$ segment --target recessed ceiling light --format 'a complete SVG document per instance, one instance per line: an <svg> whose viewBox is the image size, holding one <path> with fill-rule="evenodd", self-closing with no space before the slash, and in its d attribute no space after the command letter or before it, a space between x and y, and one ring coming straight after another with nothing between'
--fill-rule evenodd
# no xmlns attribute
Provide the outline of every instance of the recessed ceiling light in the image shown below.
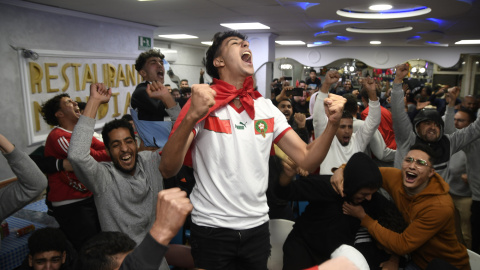
<svg viewBox="0 0 480 270"><path fill-rule="evenodd" d="M370 41L370 44L374 45L378 45L381 44L381 41Z"/></svg>
<svg viewBox="0 0 480 270"><path fill-rule="evenodd" d="M480 40L461 40L456 42L454 43L456 44L480 44Z"/></svg>
<svg viewBox="0 0 480 270"><path fill-rule="evenodd" d="M184 34L173 34L171 35L158 35L159 37L171 39L194 39L199 38L196 36Z"/></svg>
<svg viewBox="0 0 480 270"><path fill-rule="evenodd" d="M373 5L368 8L371 10L379 11L388 10L392 9L393 6L388 4L376 4L378 5Z"/></svg>
<svg viewBox="0 0 480 270"><path fill-rule="evenodd" d="M211 46L213 43L213 41L202 41L201 43L205 45Z"/></svg>
<svg viewBox="0 0 480 270"><path fill-rule="evenodd" d="M159 50L161 50L159 51L163 54L176 53L177 53L177 50L176 50L161 48L154 47L154 49Z"/></svg>
<svg viewBox="0 0 480 270"><path fill-rule="evenodd" d="M412 30L413 28L409 26L405 26L407 27L388 28L375 28L377 29L371 28L365 28L349 27L345 29L350 32L361 33L391 33L404 32Z"/></svg>
<svg viewBox="0 0 480 270"><path fill-rule="evenodd" d="M318 42L314 42L313 44L307 44L307 47L315 47L328 45L333 44L329 41L316 41Z"/></svg>
<svg viewBox="0 0 480 270"><path fill-rule="evenodd" d="M423 7L406 10L393 10L385 12L364 12L345 9L337 10L337 15L350 18L367 19L385 19L402 18L418 16L430 13L431 9L425 6Z"/></svg>
<svg viewBox="0 0 480 270"><path fill-rule="evenodd" d="M260 23L256 22L252 23L222 23L219 25L236 30L242 30L261 29L270 29L270 27Z"/></svg>
<svg viewBox="0 0 480 270"><path fill-rule="evenodd" d="M283 45L305 45L305 42L298 40L292 40L290 41L274 41L278 44Z"/></svg>

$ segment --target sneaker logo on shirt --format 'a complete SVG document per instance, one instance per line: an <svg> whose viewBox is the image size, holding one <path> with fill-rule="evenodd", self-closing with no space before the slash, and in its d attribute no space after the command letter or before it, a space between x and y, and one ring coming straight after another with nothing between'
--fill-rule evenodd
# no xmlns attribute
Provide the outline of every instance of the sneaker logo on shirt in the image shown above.
<svg viewBox="0 0 480 270"><path fill-rule="evenodd" d="M248 123L244 122L246 123L239 122L240 125L236 125L235 123L235 128L239 130L244 130L246 128L246 124Z"/></svg>

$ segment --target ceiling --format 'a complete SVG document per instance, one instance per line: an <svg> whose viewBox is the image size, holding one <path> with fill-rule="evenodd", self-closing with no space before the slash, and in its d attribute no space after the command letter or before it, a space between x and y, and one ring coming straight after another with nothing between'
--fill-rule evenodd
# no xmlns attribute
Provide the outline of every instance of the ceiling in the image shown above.
<svg viewBox="0 0 480 270"><path fill-rule="evenodd" d="M324 46L372 46L369 42L375 39L382 42L381 46L463 46L453 44L461 39L480 39L480 0L419 0L415 1L395 0L312 0L308 2L276 0L160 0L150 1L124 0L87 0L77 1L55 0L27 0L31 2L97 15L156 26L154 39L159 39L158 34L188 34L198 36L198 39L176 40L174 42L201 46L201 41L210 41L215 32L228 30L219 23L259 22L269 26L270 30L241 30L245 34L271 32L278 35L277 40L301 40L307 43L320 42L328 43ZM431 9L430 13L414 17L394 19L361 19L338 16L336 11L343 9L348 13L366 13L370 4L392 4L394 13L399 13L407 10L418 9L425 6ZM355 33L346 31L347 27L380 30L387 28L412 27L410 31L395 33Z"/></svg>

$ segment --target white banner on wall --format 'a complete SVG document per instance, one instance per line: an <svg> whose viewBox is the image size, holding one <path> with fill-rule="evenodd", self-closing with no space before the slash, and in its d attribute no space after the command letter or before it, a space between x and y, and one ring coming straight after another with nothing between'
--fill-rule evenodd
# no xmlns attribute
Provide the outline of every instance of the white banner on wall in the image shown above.
<svg viewBox="0 0 480 270"><path fill-rule="evenodd" d="M59 94L68 93L73 100L86 102L88 100L90 83L103 82L112 88L112 97L109 103L102 105L97 114L97 122L95 128L101 128L107 122L120 117L124 114L129 113L130 98L136 86L142 79L133 66L137 55L120 55L100 53L40 50L31 49L40 56L35 60L28 58L24 58L22 51L18 52L20 67L28 136L28 144L31 145L45 140L52 127L44 121L40 112L42 103Z"/></svg>

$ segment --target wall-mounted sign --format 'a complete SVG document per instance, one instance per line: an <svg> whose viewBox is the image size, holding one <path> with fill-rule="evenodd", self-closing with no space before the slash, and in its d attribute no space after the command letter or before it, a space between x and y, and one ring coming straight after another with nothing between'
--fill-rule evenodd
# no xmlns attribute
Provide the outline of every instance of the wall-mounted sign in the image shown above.
<svg viewBox="0 0 480 270"><path fill-rule="evenodd" d="M138 39L138 50L148 50L152 48L152 44L151 39L150 37L145 37L139 36Z"/></svg>
<svg viewBox="0 0 480 270"><path fill-rule="evenodd" d="M52 127L45 123L40 113L42 103L56 95L63 93L68 93L73 100L86 102L88 100L90 83L101 82L112 88L113 95L109 103L102 105L97 114L96 128L100 128L107 122L128 113L131 96L137 84L143 80L134 67L136 56L132 55L119 55L96 53L37 50L31 49L40 56L35 60L24 58L19 51L19 58L28 134L28 141L29 145L45 140Z"/></svg>

